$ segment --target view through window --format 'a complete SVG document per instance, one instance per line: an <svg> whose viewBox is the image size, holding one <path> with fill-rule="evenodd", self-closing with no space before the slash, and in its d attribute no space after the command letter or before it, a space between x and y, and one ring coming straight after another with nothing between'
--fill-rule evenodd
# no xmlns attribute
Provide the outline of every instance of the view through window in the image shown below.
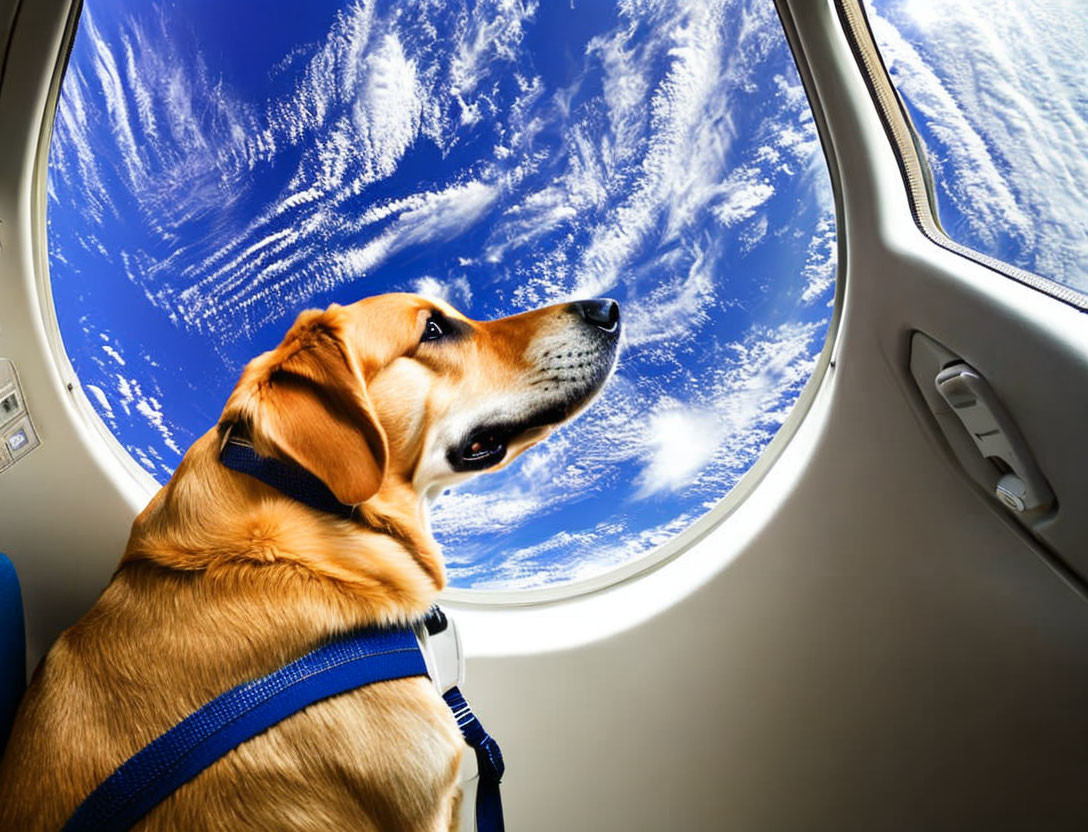
<svg viewBox="0 0 1088 832"><path fill-rule="evenodd" d="M566 299L609 295L623 304L626 334L619 370L590 411L511 467L440 497L433 510L434 533L445 548L453 586L504 589L549 586L601 573L656 549L721 500L775 436L812 372L828 331L837 265L832 193L812 116L773 5L765 0L630 2L332 2L86 0L61 93L50 155L47 213L51 279L64 345L95 408L129 453L161 483L168 479L190 442L213 425L245 361L278 342L299 310L397 289L442 296L473 318L491 318Z"/></svg>
<svg viewBox="0 0 1088 832"><path fill-rule="evenodd" d="M1088 41L1088 4L1080 0L957 0L948 3L925 0L868 0L868 15L877 45L922 141L935 183L939 221L952 240L1088 295L1088 75L1085 58Z"/></svg>

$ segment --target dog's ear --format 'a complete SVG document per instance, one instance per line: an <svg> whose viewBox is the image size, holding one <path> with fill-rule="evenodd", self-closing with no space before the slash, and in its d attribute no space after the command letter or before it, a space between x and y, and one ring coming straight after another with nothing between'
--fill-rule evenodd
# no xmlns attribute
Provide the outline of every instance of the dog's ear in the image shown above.
<svg viewBox="0 0 1088 832"><path fill-rule="evenodd" d="M368 397L364 377L339 333L322 312L304 312L278 348L251 361L230 398L220 421L221 434L231 425L243 425L258 454L291 459L322 480L341 502L354 505L365 501L379 491L386 469L388 450L386 437Z"/></svg>

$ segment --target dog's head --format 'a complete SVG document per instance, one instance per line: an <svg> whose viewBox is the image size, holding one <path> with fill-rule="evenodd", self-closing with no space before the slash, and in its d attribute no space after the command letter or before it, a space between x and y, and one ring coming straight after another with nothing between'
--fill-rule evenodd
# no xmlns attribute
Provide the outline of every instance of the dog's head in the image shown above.
<svg viewBox="0 0 1088 832"><path fill-rule="evenodd" d="M584 408L605 383L616 363L620 331L619 306L611 299L564 303L493 321L472 321L442 302L410 294L388 294L329 309L302 313L279 347L250 361L219 422L223 434L229 427L247 434L259 453L295 461L323 480L342 503L357 504L368 500L385 487L408 488L423 498L479 472L501 468Z"/></svg>

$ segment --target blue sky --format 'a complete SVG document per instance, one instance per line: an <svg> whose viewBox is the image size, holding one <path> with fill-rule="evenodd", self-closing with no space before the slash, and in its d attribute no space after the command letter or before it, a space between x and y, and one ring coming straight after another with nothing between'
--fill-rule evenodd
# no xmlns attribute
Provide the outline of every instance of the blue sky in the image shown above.
<svg viewBox="0 0 1088 832"><path fill-rule="evenodd" d="M828 330L836 264L831 188L811 116L772 4L764 2L478 3L315 2L304 4L86 1L61 96L50 160L48 219L52 283L65 344L91 402L130 453L159 481L165 481L192 440L212 426L245 360L277 343L299 310L395 289L443 296L471 317L490 318L574 297L612 296L623 303L627 333L620 368L592 410L507 470L478 479L438 500L432 517L455 585L500 588L544 586L593 575L648 552L681 531L728 492L777 431L811 372Z"/></svg>

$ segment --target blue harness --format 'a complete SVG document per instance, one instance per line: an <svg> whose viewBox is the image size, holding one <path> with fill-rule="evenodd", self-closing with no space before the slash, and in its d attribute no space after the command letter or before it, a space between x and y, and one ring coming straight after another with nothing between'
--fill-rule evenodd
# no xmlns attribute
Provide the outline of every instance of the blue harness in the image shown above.
<svg viewBox="0 0 1088 832"><path fill-rule="evenodd" d="M237 685L191 714L123 763L84 800L63 828L63 832L120 832L128 829L169 795L240 744L317 701L380 681L430 675L415 630L406 628L369 628L350 633L318 648L262 678ZM499 746L476 718L456 685L443 694L468 745L474 749L479 773L475 807L477 832L504 832L499 784L505 768ZM232 438L225 446L220 460L229 467L256 476L304 503L327 505L331 494L321 481L299 467L257 456L251 447ZM435 606L423 622L429 635L436 635L449 626L443 613Z"/></svg>

